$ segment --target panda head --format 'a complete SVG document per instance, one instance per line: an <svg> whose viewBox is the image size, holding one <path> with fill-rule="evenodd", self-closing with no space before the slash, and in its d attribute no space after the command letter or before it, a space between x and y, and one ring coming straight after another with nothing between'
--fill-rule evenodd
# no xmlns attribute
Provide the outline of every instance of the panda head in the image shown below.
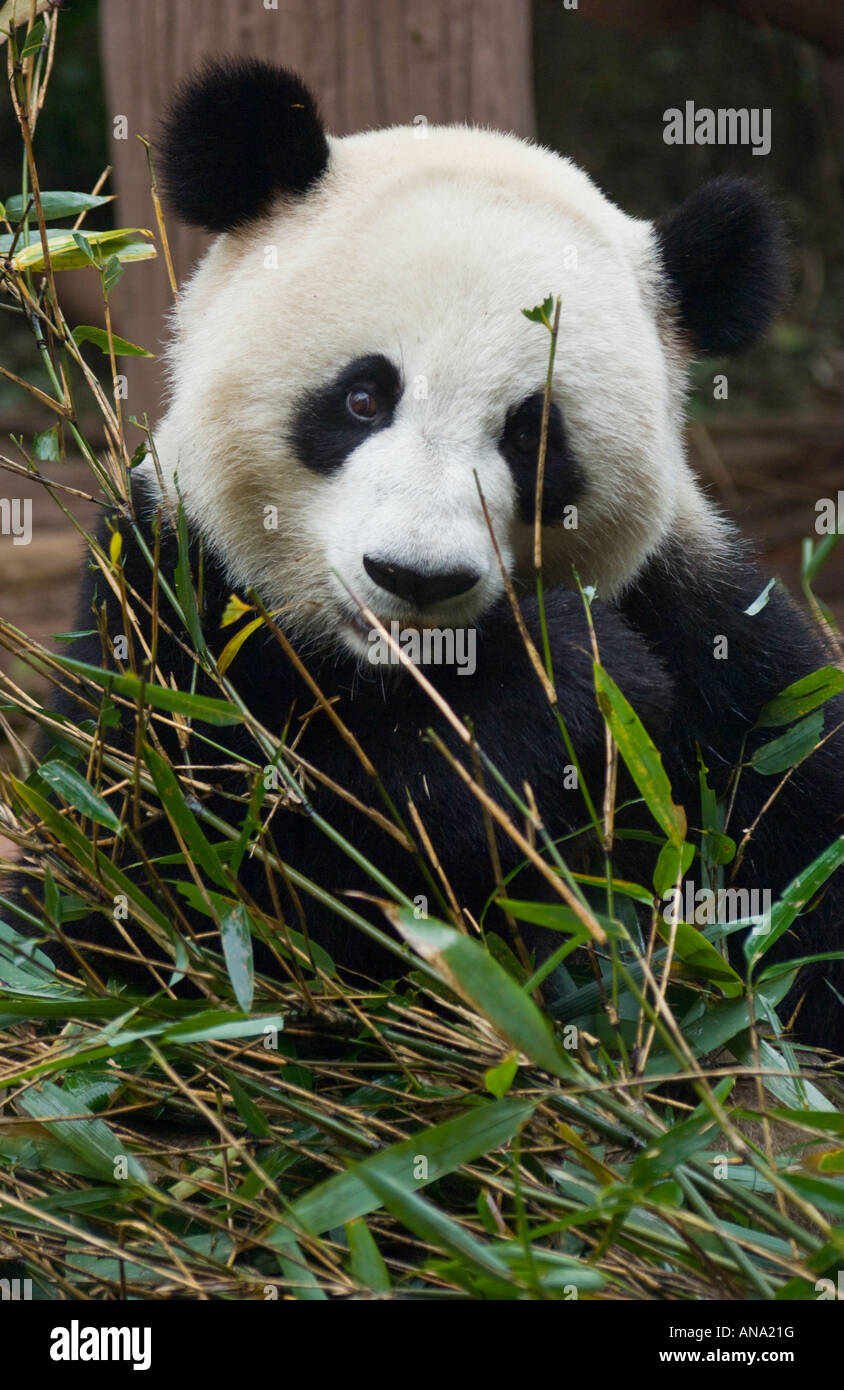
<svg viewBox="0 0 844 1390"><path fill-rule="evenodd" d="M531 578L538 441L550 342L547 331L521 313L554 294L562 299L543 494L543 565L546 582L572 583L572 568L607 597L619 592L669 537L695 549L720 545L721 523L699 492L683 454L684 369L695 350L716 353L743 347L765 328L782 290L783 257L774 214L752 183L723 179L705 187L661 225L631 218L616 208L572 162L514 137L476 128L408 126L337 138L325 134L312 97L297 77L256 60L208 66L181 90L163 127L160 172L170 204L181 219L219 234L182 294L170 354L170 406L155 438L164 478L223 565L233 587L255 586L269 605L288 610L290 628L316 645L363 650L354 596L382 618L415 625L473 625L500 596L503 582L489 527L514 581Z"/></svg>

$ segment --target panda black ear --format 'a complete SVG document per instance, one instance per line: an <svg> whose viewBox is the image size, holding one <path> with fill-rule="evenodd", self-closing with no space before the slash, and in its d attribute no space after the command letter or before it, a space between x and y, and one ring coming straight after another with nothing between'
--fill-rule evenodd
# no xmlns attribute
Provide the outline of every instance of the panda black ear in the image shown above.
<svg viewBox="0 0 844 1390"><path fill-rule="evenodd" d="M164 120L158 143L160 178L169 204L182 220L214 232L229 231L250 221L266 210L276 193L304 194L324 173L329 155L327 140L313 97L299 77L281 68L255 59L209 62L181 86Z"/></svg>
<svg viewBox="0 0 844 1390"><path fill-rule="evenodd" d="M678 210L655 225L670 295L675 302L680 322L698 351L714 354L734 352L754 342L768 325L784 295L788 279L787 257L782 226L773 205L759 187L750 180L722 177L709 182L689 197Z"/></svg>

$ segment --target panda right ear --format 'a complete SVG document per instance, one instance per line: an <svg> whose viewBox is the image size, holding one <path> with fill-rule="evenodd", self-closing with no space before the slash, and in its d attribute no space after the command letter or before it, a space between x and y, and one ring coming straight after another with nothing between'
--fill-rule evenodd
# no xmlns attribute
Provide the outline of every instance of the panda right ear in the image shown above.
<svg viewBox="0 0 844 1390"><path fill-rule="evenodd" d="M789 278L785 238L777 211L765 193L751 180L721 176L699 188L674 213L656 224L657 241L668 288L681 326L695 351L719 355L739 350L757 340L768 325L785 294Z"/></svg>
<svg viewBox="0 0 844 1390"><path fill-rule="evenodd" d="M212 232L225 232L248 223L267 210L277 193L302 195L321 177L328 164L329 148L314 99L300 78L284 69L256 59L209 62L181 86L165 118L158 141L160 177L168 203L182 220Z"/></svg>

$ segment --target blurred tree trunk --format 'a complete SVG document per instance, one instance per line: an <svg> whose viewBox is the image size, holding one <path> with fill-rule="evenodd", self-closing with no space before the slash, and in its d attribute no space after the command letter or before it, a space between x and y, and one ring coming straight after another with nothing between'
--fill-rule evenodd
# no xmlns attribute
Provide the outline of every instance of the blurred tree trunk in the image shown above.
<svg viewBox="0 0 844 1390"><path fill-rule="evenodd" d="M275 0L118 0L102 0L100 25L107 108L113 122L110 143L121 226L152 226L146 157L137 135L155 136L159 115L179 81L208 55L254 54L276 61L301 73L314 91L329 129L339 134L368 127L410 122L421 113L432 123L470 121L531 135L534 131L530 0ZM122 335L158 352L164 335L163 317L171 301L163 258L129 268L115 294L116 327ZM161 378L159 364L125 358L121 368L130 375L129 413L157 415ZM208 239L171 221L167 225L178 278L184 277ZM126 138L117 138L120 116L125 117Z"/></svg>

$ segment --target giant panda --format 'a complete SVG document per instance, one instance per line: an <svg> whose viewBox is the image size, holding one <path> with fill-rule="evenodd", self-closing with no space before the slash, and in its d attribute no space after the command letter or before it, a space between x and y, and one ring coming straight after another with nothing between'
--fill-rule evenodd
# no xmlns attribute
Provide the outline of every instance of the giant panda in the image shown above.
<svg viewBox="0 0 844 1390"><path fill-rule="evenodd" d="M594 590L595 636L602 660L660 744L676 797L699 824L698 756L716 790L753 746L759 709L789 684L829 661L820 639L779 587L752 616L747 610L766 585L745 545L702 491L684 454L684 393L691 358L746 348L764 331L786 287L786 256L776 214L753 183L719 178L657 224L625 215L568 159L509 135L472 127L400 127L335 138L326 132L307 87L288 71L254 60L210 64L183 86L162 126L158 167L171 211L216 237L183 290L173 321L167 410L154 434L154 451L133 474L133 510L166 575L177 563L176 508L183 507L202 590L205 635L217 653L231 634L219 625L230 594L255 590L354 738L344 736L282 644L265 632L245 643L228 674L273 739L285 730L313 774L302 802L289 797L272 825L280 853L317 891L275 884L284 912L304 922L341 967L378 979L403 970L382 916L358 897L353 908L372 924L368 933L321 906L319 890L379 892L344 849L343 838L412 896L429 894L441 868L473 922L496 885L488 850L489 827L475 799L423 731L433 725L457 752L461 745L412 674L369 662L371 635L360 604L386 624L478 632L476 670L432 667L424 671L513 788L533 798L548 831L579 863L586 817L553 709L528 659L505 590L502 567L517 589L524 622L540 650L543 638L532 576L537 456L550 337L521 311L557 294L561 302L542 504L543 566L548 642L560 707L587 782L601 801L607 744L592 682L592 640L577 580ZM792 775L756 829L736 882L779 892L840 833L844 760L841 738L831 739ZM844 976L838 964L802 971L784 1008L798 1038L844 1052ZM840 873L777 949L793 956L844 946L844 893ZM74 930L101 972L150 980L110 923L111 900ZM176 623L162 598L157 665L184 690L197 675ZM746 768L739 780L729 826L736 835L754 823L775 784ZM120 518L126 581L149 597L150 565ZM415 854L359 808L385 806L383 796L402 811ZM82 612L106 597L109 632L122 630L121 612L98 572L88 577ZM407 795L436 846L439 867L425 874ZM264 868L244 860L241 881L257 902L269 903ZM192 741L175 755L204 765L215 760L212 743ZM498 876L507 880L522 856L500 835ZM174 845L161 818L146 836L150 855ZM73 655L101 662L100 641L84 639ZM825 708L828 731L844 718L840 701Z"/></svg>

